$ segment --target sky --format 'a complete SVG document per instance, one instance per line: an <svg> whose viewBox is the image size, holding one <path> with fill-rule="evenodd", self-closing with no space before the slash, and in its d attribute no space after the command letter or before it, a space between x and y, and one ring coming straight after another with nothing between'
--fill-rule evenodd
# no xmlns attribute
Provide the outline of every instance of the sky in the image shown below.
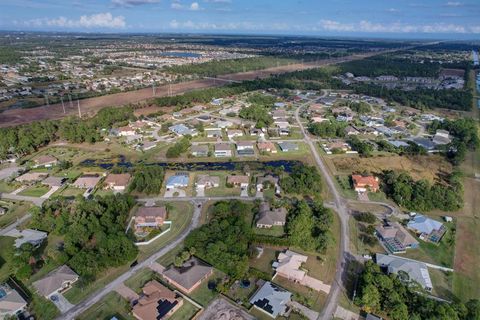
<svg viewBox="0 0 480 320"><path fill-rule="evenodd" d="M137 33L207 33L230 34L269 34L325 36L346 36L408 38L463 39L480 39L480 0L444 0L291 0L85 0L0 0L0 30L80 32Z"/></svg>

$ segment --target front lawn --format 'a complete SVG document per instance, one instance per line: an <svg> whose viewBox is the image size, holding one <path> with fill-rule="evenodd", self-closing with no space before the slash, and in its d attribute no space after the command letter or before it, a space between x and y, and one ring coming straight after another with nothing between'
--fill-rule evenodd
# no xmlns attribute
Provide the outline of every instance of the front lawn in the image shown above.
<svg viewBox="0 0 480 320"><path fill-rule="evenodd" d="M2 236L0 238L0 249L1 247L0 254L0 283L3 283L9 276L11 272L10 271L11 265L10 267L12 256L13 258L14 244L15 238Z"/></svg>
<svg viewBox="0 0 480 320"><path fill-rule="evenodd" d="M284 227L282 226L274 226L270 228L260 228L254 227L252 228L253 232L254 233L258 235L264 235L268 236L281 237L285 234Z"/></svg>
<svg viewBox="0 0 480 320"><path fill-rule="evenodd" d="M38 185L33 186L26 189L20 192L19 195L25 196L36 197L40 197L47 193L50 189L49 187L42 185L38 184Z"/></svg>
<svg viewBox="0 0 480 320"><path fill-rule="evenodd" d="M28 307L28 310L33 313L36 319L48 320L55 319L60 313L56 306L50 301L36 294L34 294L31 302Z"/></svg>
<svg viewBox="0 0 480 320"><path fill-rule="evenodd" d="M14 202L0 201L0 206L7 208L7 212L4 215L0 216L0 229L14 222L22 217L27 214L29 210L32 206L29 202Z"/></svg>
<svg viewBox="0 0 480 320"><path fill-rule="evenodd" d="M189 296L195 301L201 305L205 307L213 300L217 297L218 293L216 290L212 290L208 288L208 282L213 281L218 282L225 277L224 273L218 270L214 269L213 274L207 279L202 282L199 287L194 290Z"/></svg>
<svg viewBox="0 0 480 320"><path fill-rule="evenodd" d="M106 319L110 319L115 316L118 320L131 320L135 319L130 313L130 307L128 302L116 292L110 292L98 302L88 309L77 318L79 320L89 320Z"/></svg>

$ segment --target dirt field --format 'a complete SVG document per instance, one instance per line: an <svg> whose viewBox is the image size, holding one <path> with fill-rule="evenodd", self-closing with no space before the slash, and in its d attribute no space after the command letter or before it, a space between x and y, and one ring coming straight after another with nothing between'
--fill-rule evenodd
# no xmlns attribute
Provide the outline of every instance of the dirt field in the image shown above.
<svg viewBox="0 0 480 320"><path fill-rule="evenodd" d="M177 95L193 90L221 86L230 82L224 81L218 79L224 79L236 81L251 80L258 78L265 78L271 75L313 68L320 66L339 63L354 60L362 59L369 56L380 54L380 52L361 55L355 55L339 58L322 60L314 64L295 64L248 72L225 75L216 80L212 79L208 79L189 81L170 85L172 94ZM59 119L71 115L78 115L77 100L72 103L65 103L65 114L61 104L53 104L49 106L44 106L26 109L14 109L5 111L0 114L0 127L5 127L28 123L34 121L52 119ZM120 106L132 103L137 103L153 97L164 97L169 94L169 85L164 85L156 88L155 96L154 96L151 88L147 88L134 91L126 92L91 98L81 100L80 104L82 116L92 116L102 108L110 106Z"/></svg>
<svg viewBox="0 0 480 320"><path fill-rule="evenodd" d="M415 180L422 179L426 179L432 182L436 179L440 173L450 173L453 167L440 156L434 155L430 155L428 156L417 156L413 157L393 156L362 158L357 156L337 157L339 156L330 157L329 161L333 162L332 170L335 175L340 174L350 174L356 172L361 172L365 171L375 173L379 173L384 170L406 170Z"/></svg>

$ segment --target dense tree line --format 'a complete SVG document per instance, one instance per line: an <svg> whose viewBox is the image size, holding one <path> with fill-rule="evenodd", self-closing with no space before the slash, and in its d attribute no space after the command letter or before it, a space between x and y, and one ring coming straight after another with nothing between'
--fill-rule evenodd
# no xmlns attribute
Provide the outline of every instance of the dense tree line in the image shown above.
<svg viewBox="0 0 480 320"><path fill-rule="evenodd" d="M195 248L196 255L223 271L233 278L238 279L245 275L248 270L248 250L251 237L251 227L245 218L251 208L247 205L239 201L222 201L217 203L213 206L212 217L208 224L203 225L199 228L192 231L185 239L185 247L189 250Z"/></svg>
<svg viewBox="0 0 480 320"><path fill-rule="evenodd" d="M129 191L132 192L133 191L148 194L158 194L162 186L163 181L164 177L164 170L162 167L153 165L149 166L139 165L134 170L132 179L129 185Z"/></svg>
<svg viewBox="0 0 480 320"><path fill-rule="evenodd" d="M251 120L256 122L256 128L263 128L267 127L273 123L273 118L269 113L269 109L264 107L260 105L250 105L252 106L242 108L239 113L239 116L244 119Z"/></svg>
<svg viewBox="0 0 480 320"><path fill-rule="evenodd" d="M57 235L64 236L64 247L50 254L56 262L60 264L67 263L86 281L94 280L99 273L110 267L117 267L125 264L134 259L138 251L132 240L125 232L130 210L134 205L134 198L128 195L117 194L88 200L81 198L73 203L64 199L56 198L45 202L42 208L33 211L31 226L38 229Z"/></svg>
<svg viewBox="0 0 480 320"><path fill-rule="evenodd" d="M284 192L288 193L308 195L320 195L322 188L322 182L320 174L315 166L300 165L296 165L292 170L292 172L288 175L284 175L280 180L280 185Z"/></svg>
<svg viewBox="0 0 480 320"><path fill-rule="evenodd" d="M428 320L432 319L441 320L476 320L480 319L480 304L478 300L471 300L465 304L459 303L451 303L451 304L430 299L420 293L421 289L418 285L408 285L404 283L395 275L387 275L383 273L379 266L371 261L367 261L359 280L358 293L355 303L367 312L387 317L392 320Z"/></svg>
<svg viewBox="0 0 480 320"><path fill-rule="evenodd" d="M183 137L179 140L172 146L167 149L166 156L168 158L174 158L178 157L183 153L187 151L191 145L189 137Z"/></svg>
<svg viewBox="0 0 480 320"><path fill-rule="evenodd" d="M427 150L421 146L418 145L412 141L407 141L405 142L409 145L407 146L403 146L397 147L391 144L386 140L378 140L376 142L379 151L384 151L394 153L396 153L400 155L425 155L427 154Z"/></svg>
<svg viewBox="0 0 480 320"><path fill-rule="evenodd" d="M325 251L330 241L329 230L333 221L333 217L331 211L318 202L314 202L309 206L306 201L299 201L290 212L286 226L287 233L290 244L306 251L315 251L321 253Z"/></svg>
<svg viewBox="0 0 480 320"><path fill-rule="evenodd" d="M128 107L122 108L105 108L99 111L96 116L84 120L73 117L66 118L60 121L45 121L33 122L29 124L0 129L0 159L4 159L11 153L22 155L28 154L49 143L58 139L63 139L73 143L88 142L95 142L101 139L99 129L111 127L115 123L134 119L132 108Z"/></svg>
<svg viewBox="0 0 480 320"><path fill-rule="evenodd" d="M438 209L446 211L454 211L463 207L463 186L460 179L460 174L455 172L450 175L446 181L438 182L432 184L426 180L420 180L416 181L406 172L385 171L382 179L384 193L399 205L410 210L423 211L429 211L434 209Z"/></svg>
<svg viewBox="0 0 480 320"><path fill-rule="evenodd" d="M347 122L331 121L325 121L318 123L310 123L308 127L308 131L312 134L324 138L340 138L345 136L345 129L347 125Z"/></svg>
<svg viewBox="0 0 480 320"><path fill-rule="evenodd" d="M350 146L351 146L352 150L356 151L361 155L366 157L371 156L371 155L374 150L374 148L372 144L367 141L363 141L358 138L358 137L354 136L350 136L348 140L347 141Z"/></svg>
<svg viewBox="0 0 480 320"><path fill-rule="evenodd" d="M374 77L384 75L391 75L401 77L409 76L424 77L437 77L440 70L440 64L422 63L422 64L405 59L393 57L389 55L372 56L365 59L349 61L339 65L340 71L342 73L350 72L357 76L363 76Z"/></svg>

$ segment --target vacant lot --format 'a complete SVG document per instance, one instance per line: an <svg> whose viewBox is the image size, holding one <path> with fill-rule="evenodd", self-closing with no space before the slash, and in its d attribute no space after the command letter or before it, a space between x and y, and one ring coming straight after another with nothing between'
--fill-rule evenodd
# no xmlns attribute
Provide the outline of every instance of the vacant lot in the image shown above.
<svg viewBox="0 0 480 320"><path fill-rule="evenodd" d="M435 155L408 157L402 156L390 156L363 158L355 155L346 155L336 156L326 157L330 163L330 168L335 175L342 174L362 173L363 172L379 173L385 170L406 170L415 179L426 179L432 182L438 179L441 174L450 173L453 167L440 156Z"/></svg>
<svg viewBox="0 0 480 320"><path fill-rule="evenodd" d="M118 319L126 320L135 319L134 317L129 314L130 308L127 301L115 292L110 292L101 300L95 304L78 317L79 320L89 320L106 319L110 319L115 316Z"/></svg>

